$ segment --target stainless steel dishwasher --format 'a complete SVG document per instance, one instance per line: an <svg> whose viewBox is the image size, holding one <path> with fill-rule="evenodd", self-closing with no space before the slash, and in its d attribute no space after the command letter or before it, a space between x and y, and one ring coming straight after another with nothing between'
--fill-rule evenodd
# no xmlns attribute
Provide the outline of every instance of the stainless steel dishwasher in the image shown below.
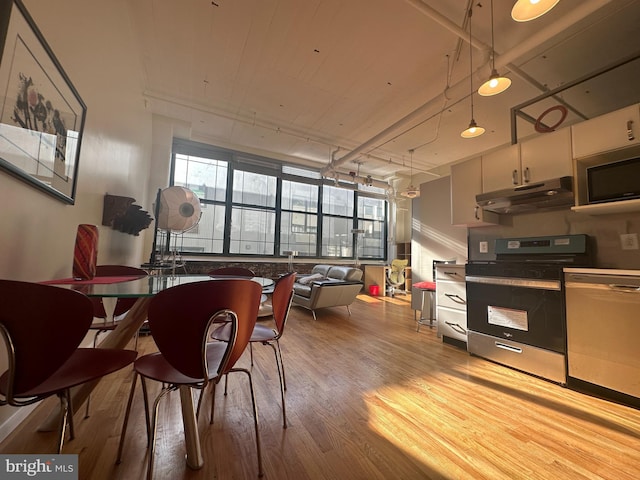
<svg viewBox="0 0 640 480"><path fill-rule="evenodd" d="M567 335L568 376L598 386L640 399L640 272L620 270L566 268L564 272L565 278Z"/></svg>

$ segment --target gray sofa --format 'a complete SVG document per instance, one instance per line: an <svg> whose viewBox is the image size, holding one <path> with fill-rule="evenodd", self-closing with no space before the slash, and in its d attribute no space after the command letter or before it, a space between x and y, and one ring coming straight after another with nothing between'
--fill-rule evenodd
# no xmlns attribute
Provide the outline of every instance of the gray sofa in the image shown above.
<svg viewBox="0 0 640 480"><path fill-rule="evenodd" d="M312 270L311 274L298 277L294 285L293 303L311 310L314 320L317 320L315 310L323 308L338 306L346 306L350 316L349 305L353 302L363 286L363 271L358 268L346 266L315 265Z"/></svg>

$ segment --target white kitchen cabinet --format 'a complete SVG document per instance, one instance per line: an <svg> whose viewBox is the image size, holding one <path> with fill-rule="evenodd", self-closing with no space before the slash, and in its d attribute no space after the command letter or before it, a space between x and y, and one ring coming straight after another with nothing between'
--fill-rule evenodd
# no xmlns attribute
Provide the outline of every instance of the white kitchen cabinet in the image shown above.
<svg viewBox="0 0 640 480"><path fill-rule="evenodd" d="M481 158L479 157L457 164L451 166L451 223L456 226L477 227L491 225L499 224L499 216L492 212L485 211L477 207L475 198L477 194L482 193L482 167Z"/></svg>
<svg viewBox="0 0 640 480"><path fill-rule="evenodd" d="M539 134L538 136L482 156L483 184L483 193L512 188L519 185L531 184L555 178L573 175L571 133L571 129L567 127L550 133Z"/></svg>
<svg viewBox="0 0 640 480"><path fill-rule="evenodd" d="M483 193L510 188L520 184L520 144L514 144L482 156L482 191Z"/></svg>
<svg viewBox="0 0 640 480"><path fill-rule="evenodd" d="M630 106L571 126L572 132L573 157L577 159L605 152L640 144L640 107L637 103Z"/></svg>
<svg viewBox="0 0 640 480"><path fill-rule="evenodd" d="M571 129L567 127L550 133L544 133L520 143L520 154L521 170L528 183L534 183L556 178L573 175Z"/></svg>
<svg viewBox="0 0 640 480"><path fill-rule="evenodd" d="M466 344L467 340L466 292L465 273L465 264L441 264L436 266L436 307L437 329L438 336L442 337L443 342L448 342L460 345L462 343Z"/></svg>

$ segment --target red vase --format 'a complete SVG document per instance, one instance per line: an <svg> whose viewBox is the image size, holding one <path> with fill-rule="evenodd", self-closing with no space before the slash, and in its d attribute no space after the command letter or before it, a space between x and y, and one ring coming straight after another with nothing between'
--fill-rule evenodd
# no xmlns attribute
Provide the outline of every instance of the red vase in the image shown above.
<svg viewBox="0 0 640 480"><path fill-rule="evenodd" d="M86 280L94 278L96 274L98 239L98 228L94 225L84 224L80 224L77 230L76 241L74 250L73 267L72 274L74 279L79 280Z"/></svg>

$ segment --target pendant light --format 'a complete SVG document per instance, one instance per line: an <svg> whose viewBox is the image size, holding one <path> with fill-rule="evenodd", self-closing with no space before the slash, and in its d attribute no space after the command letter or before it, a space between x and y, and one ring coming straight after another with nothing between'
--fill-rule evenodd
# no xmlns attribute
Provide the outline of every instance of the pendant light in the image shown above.
<svg viewBox="0 0 640 480"><path fill-rule="evenodd" d="M469 41L470 63L470 89L471 111L471 120L469 126L461 133L461 137L466 138L473 138L481 135L485 132L484 128L477 125L474 119L473 96L474 92L473 85L473 68L472 59L473 55L472 52L473 48L472 43L471 19L472 15L472 7L470 7L468 12L469 20Z"/></svg>
<svg viewBox="0 0 640 480"><path fill-rule="evenodd" d="M413 185L413 179L412 160L414 149L409 149L410 157L410 183L406 190L402 191L401 194L403 196L411 199L416 198L420 196L420 190Z"/></svg>
<svg viewBox="0 0 640 480"><path fill-rule="evenodd" d="M511 79L499 75L495 67L495 57L494 34L493 0L491 0L491 46L492 50L491 53L492 69L491 74L488 80L479 87L478 92L480 96L492 96L504 92L511 84Z"/></svg>
<svg viewBox="0 0 640 480"><path fill-rule="evenodd" d="M545 14L553 8L560 0L518 0L514 5L512 9L511 15L514 20L520 22L526 22L537 18Z"/></svg>

